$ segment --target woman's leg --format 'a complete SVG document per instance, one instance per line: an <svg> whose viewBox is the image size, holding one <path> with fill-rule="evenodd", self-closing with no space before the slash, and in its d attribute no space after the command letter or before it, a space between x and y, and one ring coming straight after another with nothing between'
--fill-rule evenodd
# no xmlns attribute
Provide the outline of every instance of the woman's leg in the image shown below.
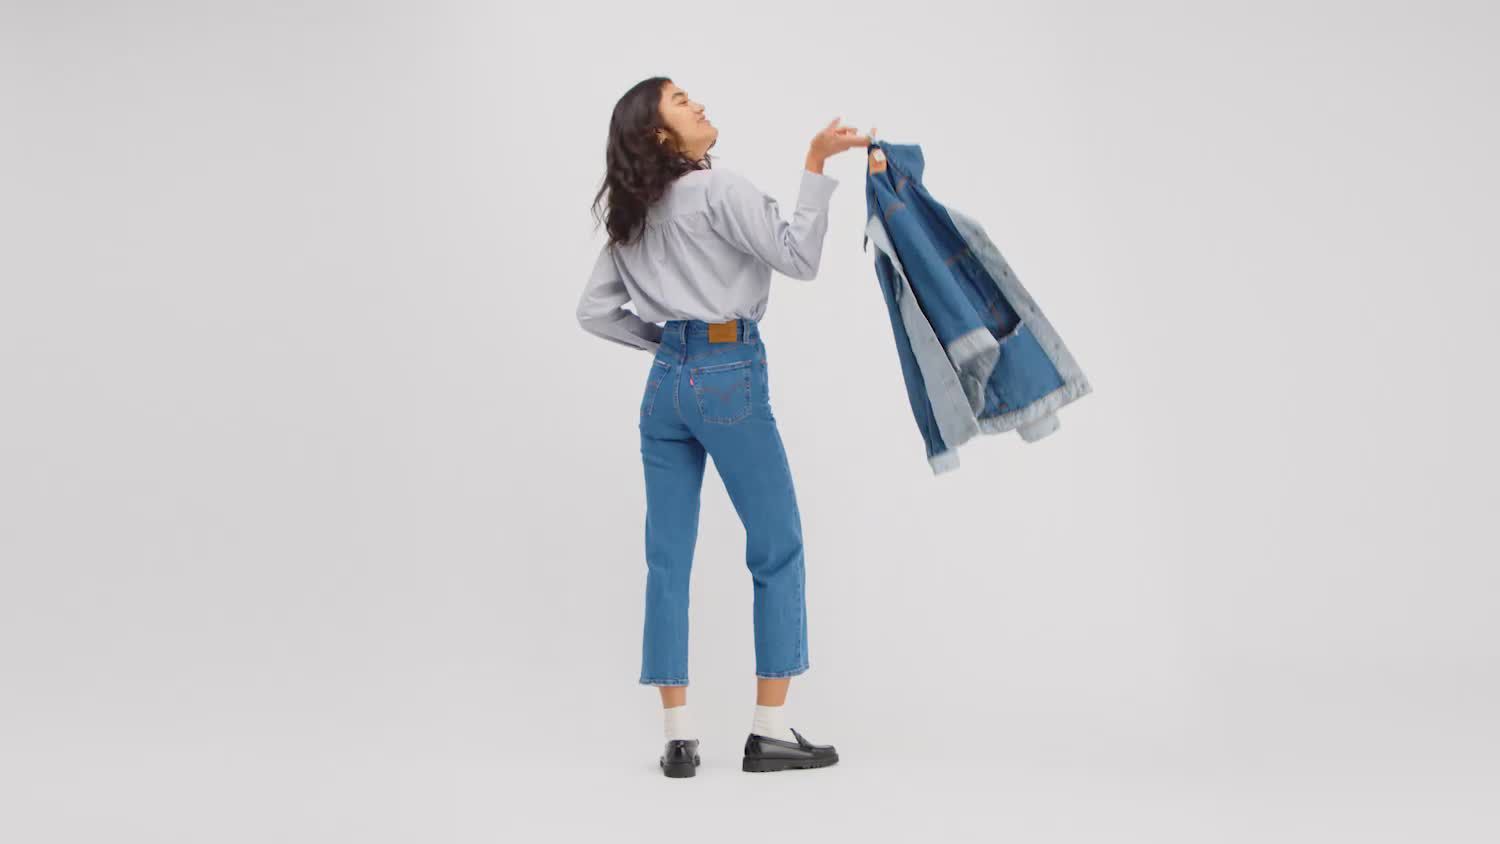
<svg viewBox="0 0 1500 844"><path fill-rule="evenodd" d="M800 516L791 469L770 403L766 355L762 346L750 346L738 351L749 366L698 372L692 383L700 396L699 401L716 412L723 423L692 418L694 430L712 458L746 533L745 562L751 576L756 676L765 679L787 679L809 669L804 554Z"/></svg>
<svg viewBox="0 0 1500 844"><path fill-rule="evenodd" d="M646 500L645 547L647 570L640 683L668 687L684 687L688 681L689 584L699 523L701 488L708 454L678 416L677 399L668 393L675 392L681 369L674 365L655 377L660 380L654 400L645 403L640 429Z"/></svg>
<svg viewBox="0 0 1500 844"><path fill-rule="evenodd" d="M789 688L790 678L769 678L757 677L756 705L767 706L780 706L784 705Z"/></svg>
<svg viewBox="0 0 1500 844"><path fill-rule="evenodd" d="M663 708L670 708L686 705L686 692L687 688L685 685L675 686L668 686L664 685L659 687L660 696Z"/></svg>
<svg viewBox="0 0 1500 844"><path fill-rule="evenodd" d="M742 321L736 342L720 347L693 328L689 332L690 348L699 355L687 358L688 388L679 395L682 417L711 457L746 532L745 559L751 581L757 703L752 731L746 742L743 771L769 771L826 766L838 760L833 746L798 742L781 714L791 678L809 669L804 552L800 515L790 465L771 404L767 356L757 328Z"/></svg>
<svg viewBox="0 0 1500 844"><path fill-rule="evenodd" d="M666 744L658 762L664 774L673 778L694 776L698 763L696 729L687 706L689 578L694 555L699 515L701 485L706 463L706 451L680 419L678 390L681 367L653 361L653 371L642 406L641 443L647 505L645 536L647 576L640 683L658 686L663 708L663 724Z"/></svg>

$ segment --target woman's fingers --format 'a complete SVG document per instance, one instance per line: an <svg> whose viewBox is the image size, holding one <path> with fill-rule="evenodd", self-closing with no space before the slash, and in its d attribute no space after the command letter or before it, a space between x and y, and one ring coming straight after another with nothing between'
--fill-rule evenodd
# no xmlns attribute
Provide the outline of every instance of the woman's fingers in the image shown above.
<svg viewBox="0 0 1500 844"><path fill-rule="evenodd" d="M836 117L820 130L819 135L828 139L822 143L827 143L832 152L839 152L859 146L868 146L874 140L874 129L868 134L860 134L857 127L840 125L841 117Z"/></svg>

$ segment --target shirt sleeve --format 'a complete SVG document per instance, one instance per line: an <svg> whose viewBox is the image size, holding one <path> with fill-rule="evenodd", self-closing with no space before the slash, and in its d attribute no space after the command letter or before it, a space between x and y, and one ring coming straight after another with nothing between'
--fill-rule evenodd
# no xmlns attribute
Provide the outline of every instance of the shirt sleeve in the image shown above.
<svg viewBox="0 0 1500 844"><path fill-rule="evenodd" d="M627 288L617 273L610 250L610 245L607 241L600 249L590 276L577 304L576 317L585 331L616 343L655 353L659 348L662 329L660 325L645 320L622 306L630 300Z"/></svg>
<svg viewBox="0 0 1500 844"><path fill-rule="evenodd" d="M830 197L839 180L803 168L797 201L790 222L780 216L778 202L740 174L729 170L717 171L705 188L711 228L737 248L759 258L778 272L793 278L811 281L816 275L827 228Z"/></svg>

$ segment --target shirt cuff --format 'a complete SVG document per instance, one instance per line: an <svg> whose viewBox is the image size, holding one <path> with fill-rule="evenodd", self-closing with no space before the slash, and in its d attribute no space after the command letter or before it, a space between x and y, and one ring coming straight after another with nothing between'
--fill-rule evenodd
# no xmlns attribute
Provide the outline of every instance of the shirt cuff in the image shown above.
<svg viewBox="0 0 1500 844"><path fill-rule="evenodd" d="M839 184L839 180L825 174L816 173L804 167L801 179L798 204L820 208L827 209L830 203L830 197L835 187Z"/></svg>

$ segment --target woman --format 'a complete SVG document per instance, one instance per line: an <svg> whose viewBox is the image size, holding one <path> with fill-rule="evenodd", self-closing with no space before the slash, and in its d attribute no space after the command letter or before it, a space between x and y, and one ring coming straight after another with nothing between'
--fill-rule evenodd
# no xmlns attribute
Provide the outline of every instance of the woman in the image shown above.
<svg viewBox="0 0 1500 844"><path fill-rule="evenodd" d="M803 545L793 482L769 400L767 356L757 325L766 307L772 270L805 281L816 276L835 179L822 173L827 157L871 141L835 119L817 133L808 150L792 221L782 220L776 201L736 172L712 169L708 153L719 134L698 103L667 77L653 77L636 84L615 104L606 151L607 173L593 206L608 192L607 234L576 313L583 329L614 342L654 352L639 411L647 507L645 524L646 600L640 683L659 687L667 742L658 764L669 777L693 777L699 758L686 700L689 584L706 458L711 455L746 531L746 562L752 574L757 696L741 770L758 772L826 766L838 761L833 746L812 744L784 724L783 708L791 677L808 670ZM634 299L635 314L621 306Z"/></svg>

